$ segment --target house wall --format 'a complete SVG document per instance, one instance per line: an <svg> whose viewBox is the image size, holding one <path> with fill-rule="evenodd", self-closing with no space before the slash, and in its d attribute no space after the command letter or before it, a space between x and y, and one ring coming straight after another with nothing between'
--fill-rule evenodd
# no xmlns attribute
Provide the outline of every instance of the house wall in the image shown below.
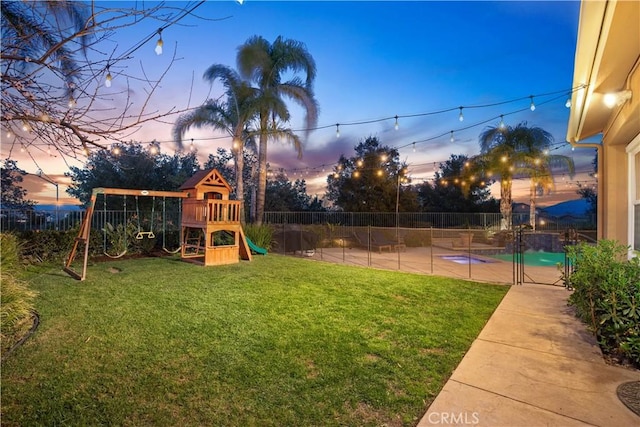
<svg viewBox="0 0 640 427"><path fill-rule="evenodd" d="M628 78L627 87L633 90L632 98L614 112L603 133L603 147L600 154L599 163L599 193L598 220L599 238L614 239L625 245L634 246L634 240L635 216L633 208L635 201L633 194L638 185L638 174L635 170L635 154L630 149L632 142L637 139L640 134L640 68L637 63Z"/></svg>

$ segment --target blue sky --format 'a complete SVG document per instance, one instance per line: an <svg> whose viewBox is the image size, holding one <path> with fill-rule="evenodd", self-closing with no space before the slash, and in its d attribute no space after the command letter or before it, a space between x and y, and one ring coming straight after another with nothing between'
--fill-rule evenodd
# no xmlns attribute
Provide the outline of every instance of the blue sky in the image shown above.
<svg viewBox="0 0 640 427"><path fill-rule="evenodd" d="M196 10L198 18L190 17L164 31L165 55L155 56L153 42L136 53L136 58L125 66L134 68L139 61L149 73L160 75L175 47L179 59L169 71L154 101L157 108L182 107L188 104L192 75L195 80L190 102L192 107L222 92L219 86L210 87L200 78L205 69L214 62L235 67L236 48L255 34L272 41L279 35L304 42L317 63L316 96L320 105L319 125L328 128L314 131L305 142L303 159L298 161L292 148L276 143L270 146L269 161L273 168L284 167L293 178L305 177L310 193L322 194L327 175L342 153L349 157L358 141L371 135L376 136L386 145L400 148L401 159L407 161L414 182L431 177L435 168L452 154L472 155L478 152L477 136L489 125L496 126L502 113L506 124L515 125L523 121L551 132L559 144L564 143L569 110L564 105L571 87L580 2L538 2L502 1L443 2L423 1L397 2L254 1L246 0L242 6L233 1L210 1ZM147 126L131 138L144 142L159 140L164 152L173 152L170 124ZM189 133L186 139L193 138L203 158L219 146L229 148L232 142L208 130ZM132 28L115 35L118 49L124 50L154 30L149 26ZM591 151L572 152L566 143L553 152L574 156L579 171L590 171ZM399 118L399 130L394 130L394 119L352 126L346 124L396 116L420 115L413 118ZM464 122L459 121L457 107L493 104L515 99L519 101L493 107L464 108ZM558 190L571 191L563 196L575 199L575 187L566 187L567 177L558 176ZM302 129L302 112L292 105L292 128ZM64 165L51 165L46 174L56 177L65 171ZM30 172L36 167L20 160L18 165ZM529 111L530 95L535 95L536 111ZM455 111L431 115L421 115L451 108ZM339 139L335 134L335 123L341 123ZM451 129L456 140L450 142ZM583 174L576 179L589 179ZM184 3L170 2L176 7ZM549 202L558 198L547 196Z"/></svg>

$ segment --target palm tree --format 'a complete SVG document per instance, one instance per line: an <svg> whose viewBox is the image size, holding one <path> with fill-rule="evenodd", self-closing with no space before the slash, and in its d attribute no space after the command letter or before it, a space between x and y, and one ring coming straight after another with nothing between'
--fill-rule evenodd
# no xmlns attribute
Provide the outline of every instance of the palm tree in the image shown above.
<svg viewBox="0 0 640 427"><path fill-rule="evenodd" d="M243 178L244 160L243 153L245 140L251 137L250 123L257 114L255 96L257 92L243 81L235 70L219 64L214 64L205 71L204 78L213 85L216 79L220 79L226 89L226 97L225 101L215 100L208 100L202 105L190 112L179 117L174 125L173 131L174 139L181 148L184 136L190 128L212 127L217 130L223 130L233 138L233 151L236 174L236 195L238 200L243 201L244 195L244 182ZM240 218L244 221L244 203L240 203Z"/></svg>
<svg viewBox="0 0 640 427"><path fill-rule="evenodd" d="M260 36L254 36L246 41L238 50L237 59L238 70L243 77L256 85L262 100L259 110L259 151L258 158L259 170L257 204L255 222L261 225L264 208L267 172L267 143L269 139L278 137L277 129L285 130L280 126L290 120L289 112L283 101L283 97L289 98L300 105L305 109L305 120L307 132L316 125L318 116L318 106L314 96L312 87L316 72L315 62L303 43L289 39L283 39L280 35L272 44ZM300 77L294 76L282 82L285 72L303 72L307 78L303 81ZM289 142L293 142L301 158L300 139L288 137Z"/></svg>
<svg viewBox="0 0 640 427"><path fill-rule="evenodd" d="M2 56L3 60L15 61L23 65L27 63L41 67L46 67L55 71L65 82L69 86L73 84L77 76L78 64L74 57L74 52L69 48L67 43L71 33L75 33L73 37L78 39L82 52L86 54L90 37L93 30L88 29L91 25L89 8L86 4L74 1L62 0L60 1L27 2L19 1L3 1L1 5L2 39L3 37ZM51 65L57 63L57 67Z"/></svg>
<svg viewBox="0 0 640 427"><path fill-rule="evenodd" d="M487 176L497 176L500 180L500 211L502 215L501 229L507 229L511 227L512 207L512 182L514 175L527 175L532 181L531 192L530 221L535 227L535 195L541 185L551 190L553 181L552 168L561 163L566 164L571 174L574 168L572 159L566 156L554 155L549 155L548 151L553 142L553 135L539 127L527 127L527 123L523 122L514 127L506 126L490 127L479 135L481 154L473 159L474 169L482 169Z"/></svg>

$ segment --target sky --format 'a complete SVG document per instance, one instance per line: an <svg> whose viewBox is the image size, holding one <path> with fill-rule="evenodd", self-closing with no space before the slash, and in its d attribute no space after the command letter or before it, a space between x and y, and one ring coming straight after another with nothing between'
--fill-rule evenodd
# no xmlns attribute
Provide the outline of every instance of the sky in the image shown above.
<svg viewBox="0 0 640 427"><path fill-rule="evenodd" d="M298 160L293 147L274 142L269 148L268 160L272 169L284 168L291 179L305 178L309 194L324 195L326 178L341 155L351 157L358 142L369 136L377 136L383 145L399 148L401 161L406 161L413 184L432 179L434 171L453 154L475 155L479 152L478 135L489 126L497 126L502 115L505 124L514 126L522 122L548 130L555 139L553 154L573 156L578 173L573 180L566 174L557 174L555 193L538 198L539 206L577 198L577 183L595 183L587 173L592 171L593 150L572 150L565 141L569 111L565 104L571 90L580 1L498 1L445 2L427 1L391 2L265 1L245 0L242 5L235 1L208 1L182 22L163 31L165 54L158 56L154 53L155 39L136 52L136 59L152 77L162 74L175 48L178 61L170 68L152 102L155 109L194 107L223 92L219 83L211 87L201 76L212 63L235 67L236 48L256 34L272 42L278 36L303 42L317 63L317 76L313 87L320 107L319 128L304 139L303 159ZM33 174L40 168L46 176L59 184L61 203L67 203L65 189L67 164L43 153L34 160L14 154L19 167ZM232 140L208 129L187 133L185 140L193 139L202 161L219 147L230 149ZM131 138L141 142L160 141L162 153L174 153L170 121L145 126ZM26 177L27 198L50 204L55 201L55 186L35 176ZM113 36L115 48L123 50L155 30L147 25L124 29ZM528 181L514 180L515 201L528 202ZM303 111L291 102L292 129L303 130ZM463 106L464 121L459 121L459 106ZM336 137L336 123L340 123L340 138ZM529 109L533 94L535 112ZM113 80L114 88L119 84L117 74ZM182 6L182 2L169 2L173 6ZM130 2L108 3L129 6ZM492 189L494 197L499 197L499 191ZM397 131L394 118L399 115ZM136 67L135 61L125 66ZM4 159L8 150L2 148Z"/></svg>

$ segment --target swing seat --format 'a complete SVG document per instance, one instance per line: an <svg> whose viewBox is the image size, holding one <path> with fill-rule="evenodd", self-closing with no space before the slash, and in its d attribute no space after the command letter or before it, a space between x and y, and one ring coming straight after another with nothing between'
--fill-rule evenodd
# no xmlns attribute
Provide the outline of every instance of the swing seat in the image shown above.
<svg viewBox="0 0 640 427"><path fill-rule="evenodd" d="M136 234L135 238L139 240L145 239L144 238L145 236L150 239L155 238L155 233L154 235L153 231L143 232L144 231L140 231Z"/></svg>

